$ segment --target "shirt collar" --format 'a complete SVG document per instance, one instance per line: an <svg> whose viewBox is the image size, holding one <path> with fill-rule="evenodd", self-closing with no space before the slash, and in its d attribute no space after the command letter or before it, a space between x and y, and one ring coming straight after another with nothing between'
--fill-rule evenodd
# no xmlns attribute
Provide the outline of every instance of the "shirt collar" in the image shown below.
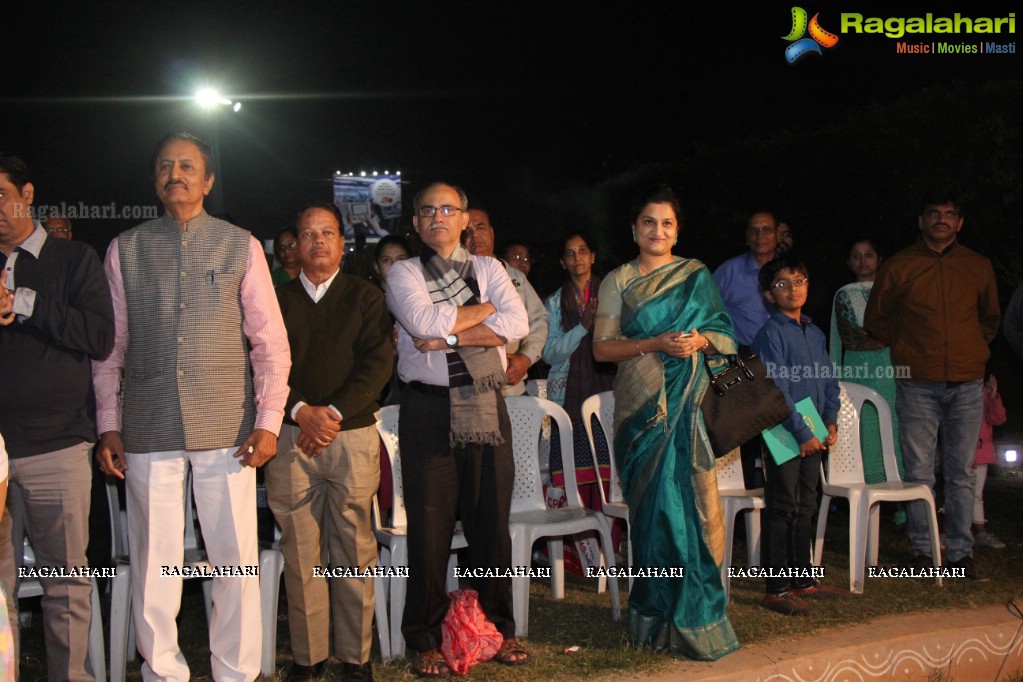
<svg viewBox="0 0 1023 682"><path fill-rule="evenodd" d="M340 272L340 268L326 280L318 285L312 283L305 274L304 269L299 272L299 279L305 290L313 301L318 301L330 286Z"/></svg>
<svg viewBox="0 0 1023 682"><path fill-rule="evenodd" d="M796 320L795 320L781 311L776 306L772 305L770 307L770 316L777 321L784 324L785 323L796 324ZM804 327L813 321L806 315L801 313L800 318L799 325Z"/></svg>
<svg viewBox="0 0 1023 682"><path fill-rule="evenodd" d="M48 234L38 221L33 221L35 228L32 233L16 248L29 253L38 259L42 247L48 236Z"/></svg>

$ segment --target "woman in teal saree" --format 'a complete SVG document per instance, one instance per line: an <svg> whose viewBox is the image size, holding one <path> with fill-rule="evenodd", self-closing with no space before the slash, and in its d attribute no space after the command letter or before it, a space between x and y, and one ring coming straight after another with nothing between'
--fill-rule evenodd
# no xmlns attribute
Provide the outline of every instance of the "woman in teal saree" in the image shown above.
<svg viewBox="0 0 1023 682"><path fill-rule="evenodd" d="M635 571L650 569L655 577L636 577L629 600L629 628L634 644L671 651L695 660L714 660L740 648L726 613L727 601L720 578L724 533L712 454L699 408L709 381L703 368L703 355L736 352L731 323L709 271L701 262L671 255L679 231L677 199L666 186L641 203L634 213L633 236L641 252L638 258L612 272L601 285L594 343L595 359L620 363L615 385L615 454L625 499L629 505ZM683 567L684 577L670 577L670 570Z"/></svg>

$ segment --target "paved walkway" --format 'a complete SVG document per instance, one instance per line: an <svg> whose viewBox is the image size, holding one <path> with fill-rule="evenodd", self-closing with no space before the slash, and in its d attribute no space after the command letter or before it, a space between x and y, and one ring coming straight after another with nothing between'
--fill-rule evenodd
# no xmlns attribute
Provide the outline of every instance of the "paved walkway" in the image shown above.
<svg viewBox="0 0 1023 682"><path fill-rule="evenodd" d="M615 678L662 682L679 680L705 682L825 682L885 680L986 682L1023 679L1023 621L1009 613L1004 605L883 617L869 622L770 645L751 645L714 663L676 662L669 670L652 676Z"/></svg>

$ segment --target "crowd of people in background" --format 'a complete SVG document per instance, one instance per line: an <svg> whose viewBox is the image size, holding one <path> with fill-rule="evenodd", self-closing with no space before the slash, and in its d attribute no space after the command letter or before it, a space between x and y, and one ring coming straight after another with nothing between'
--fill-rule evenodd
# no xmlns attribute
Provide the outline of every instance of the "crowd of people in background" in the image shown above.
<svg viewBox="0 0 1023 682"><path fill-rule="evenodd" d="M974 559L974 547L1005 548L987 525L982 492L993 457L992 428L1006 420L995 377L985 371L1002 315L991 261L959 242L965 208L953 191L938 191L921 201L917 242L884 259L870 236L856 239L833 263L803 263L791 228L764 207L751 212L744 228L748 250L712 270L687 253L684 213L673 190L662 186L643 195L619 222L639 254L601 277L597 242L584 225L566 225L553 254L563 273L559 286L538 293L534 285L536 250L503 224L500 244L490 215L456 186L437 181L422 188L412 201L412 231L346 251L342 215L332 203L308 205L274 237L272 260L250 232L207 213L203 204L215 181L207 144L185 132L161 138L151 159L154 187L165 214L123 233L109 245L104 265L64 218L32 219L33 186L24 162L0 153L0 447L0 500L7 498L0 530L0 577L16 652L18 627L16 591L23 535L32 541L38 566L85 566L94 456L101 474L126 480L133 622L145 678L187 679L190 671L177 641L182 579L161 576L161 567L181 565L186 481L191 483L210 562L217 566L256 566L256 469L263 467L270 509L280 527L292 655L291 682L318 678L331 651L342 662L344 680L371 680L373 578L313 576L325 554L333 565L366 570L378 562L370 510L372 497L389 483L373 416L382 404L400 405L399 443L408 519L409 581L402 630L421 678L447 677L452 667L441 650L448 552L456 522L463 524L469 567L511 569L509 518L514 470L506 396L523 395L529 379L545 378L548 397L566 409L573 426L573 452L563 452L554 436L547 485L560 486L566 457L574 460L584 503L598 508L613 449L630 520L635 567L685 567L685 576L636 580L629 598L628 631L635 644L711 661L738 649L720 576L724 535L712 453L700 409L709 381L703 362L754 352L778 366L871 368L864 381L892 407L899 471L906 481L934 487L937 462L944 482L943 560L933 552L923 503L908 503L905 510L916 569L947 564L974 581L988 578ZM763 565L794 572L765 580L763 607L790 617L811 611L806 600L842 598L841 591L806 574L822 456L838 439L839 384L828 372L799 381L777 380L793 415L783 423L799 445L796 459L775 462L757 438L742 447L747 487L766 486ZM254 680L260 670L259 576L214 578L210 642L212 673L217 680ZM85 576L42 579L46 661L51 679L94 680L87 653L93 583ZM493 660L506 665L524 665L530 654L516 636L509 577L469 578L483 612L504 639ZM815 270L844 260L856 280L834 294L830 343L805 313ZM583 425L582 401L604 391L614 391L614 441L598 440L595 466ZM859 419L866 482L885 481L878 416L865 411ZM793 406L808 398L824 419L825 435L811 433ZM1022 295L1017 291L1004 324L1007 337L1020 349Z"/></svg>

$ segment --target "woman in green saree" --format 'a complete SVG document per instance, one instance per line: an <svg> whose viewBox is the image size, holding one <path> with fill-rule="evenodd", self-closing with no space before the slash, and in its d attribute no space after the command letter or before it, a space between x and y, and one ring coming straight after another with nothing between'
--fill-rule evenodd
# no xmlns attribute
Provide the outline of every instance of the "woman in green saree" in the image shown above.
<svg viewBox="0 0 1023 682"><path fill-rule="evenodd" d="M860 238L852 244L847 265L856 277L856 281L839 289L834 298L829 350L832 363L843 368L842 379L864 385L877 391L887 402L891 412L896 459L901 474L903 470L899 433L898 415L895 409L896 386L889 348L869 336L863 327L865 309L881 259L873 240ZM882 454L880 428L876 408L866 403L860 413L860 431L865 483L877 483L887 481ZM896 516L896 523L904 522L905 512L900 510Z"/></svg>
<svg viewBox="0 0 1023 682"><path fill-rule="evenodd" d="M676 257L670 252L678 237L678 202L670 189L664 186L640 203L633 213L633 237L640 250L639 258L613 271L601 284L594 336L594 355L597 360L620 363L615 384L615 455L626 501L629 505L635 571L649 570L655 577L636 578L629 600L629 628L634 644L670 651L695 660L714 660L740 648L726 613L727 601L718 572L724 549L724 533L713 458L699 407L709 381L703 368L703 354L736 353L732 325L710 273L700 261ZM684 577L670 577L670 569L685 568Z"/></svg>

